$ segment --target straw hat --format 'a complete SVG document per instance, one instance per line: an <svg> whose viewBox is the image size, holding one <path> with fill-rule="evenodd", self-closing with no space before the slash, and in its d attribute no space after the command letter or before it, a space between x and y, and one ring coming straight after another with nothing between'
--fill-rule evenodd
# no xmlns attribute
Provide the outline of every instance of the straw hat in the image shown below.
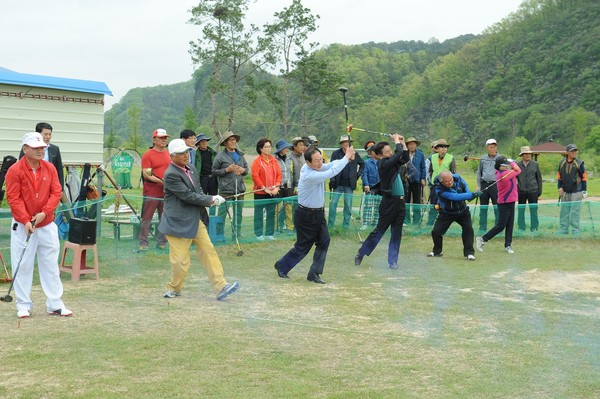
<svg viewBox="0 0 600 399"><path fill-rule="evenodd" d="M232 136L236 138L236 142L239 142L240 140L240 136L236 134L235 134L231 131L226 131L223 135L221 140L220 143L221 146L224 146L226 141Z"/></svg>
<svg viewBox="0 0 600 399"><path fill-rule="evenodd" d="M524 154L532 154L533 152L531 151L529 146L522 146L520 149L519 157L520 156L522 156Z"/></svg>
<svg viewBox="0 0 600 399"><path fill-rule="evenodd" d="M406 140L406 144L410 143L411 142L415 142L417 146L420 146L421 145L421 141L418 140L414 137L410 137Z"/></svg>

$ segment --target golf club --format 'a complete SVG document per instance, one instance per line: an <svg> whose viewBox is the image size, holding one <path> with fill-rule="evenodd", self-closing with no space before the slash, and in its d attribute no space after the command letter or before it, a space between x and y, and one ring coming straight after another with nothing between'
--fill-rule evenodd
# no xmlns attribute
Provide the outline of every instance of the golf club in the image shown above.
<svg viewBox="0 0 600 399"><path fill-rule="evenodd" d="M388 137L392 136L390 135L392 134L368 130L354 127L353 126L352 124L348 124L346 130L349 133L353 130L363 131L361 132L376 134Z"/></svg>
<svg viewBox="0 0 600 399"><path fill-rule="evenodd" d="M344 107L346 123L347 126L351 126L349 123L348 109L347 106L346 97L346 93L348 89L344 87L340 87L339 90L342 94L343 98ZM363 242L363 240L360 234L359 230L356 225L354 218L352 214L352 209L350 209L350 218L359 238L361 245ZM351 129L347 129L348 135L348 140L351 147L352 144L352 140L350 134Z"/></svg>
<svg viewBox="0 0 600 399"><path fill-rule="evenodd" d="M463 161L468 162L466 161L472 160L476 160L478 161L482 159L479 157L470 157L468 154L464 156Z"/></svg>
<svg viewBox="0 0 600 399"><path fill-rule="evenodd" d="M12 281L12 278L10 277L9 276L8 270L5 263L4 259L1 253L0 254L0 260L3 266L5 272L6 278L2 279L4 282L8 282Z"/></svg>
<svg viewBox="0 0 600 399"><path fill-rule="evenodd" d="M511 170L511 171L503 176L499 179L497 180L493 183L481 190L481 192L483 192L494 186L498 184L498 182L502 180L507 177L513 173L514 173L514 169Z"/></svg>
<svg viewBox="0 0 600 399"><path fill-rule="evenodd" d="M31 232L27 234L27 235L23 249L16 267L14 272L12 278L7 295L0 297L0 301L5 302L12 302L13 300L12 296L10 294L12 290L16 277L20 268L20 266L32 234ZM32 228L35 227L35 222L32 222Z"/></svg>
<svg viewBox="0 0 600 399"><path fill-rule="evenodd" d="M244 195L255 193L261 191L262 191L266 188L261 188L259 189L253 190L244 192L239 194L234 194L227 196L224 197L224 199L229 199L233 198L237 199L239 197L246 196ZM270 190L276 187L277 186L273 186L271 187L266 187L267 189L271 189Z"/></svg>
<svg viewBox="0 0 600 399"><path fill-rule="evenodd" d="M240 245L237 232L237 228L236 228L230 213L229 207L226 204L221 205L226 207L226 209L227 215L229 219L231 226L233 235L238 249L237 256L239 257L243 256L243 251ZM238 206L238 204L235 205Z"/></svg>

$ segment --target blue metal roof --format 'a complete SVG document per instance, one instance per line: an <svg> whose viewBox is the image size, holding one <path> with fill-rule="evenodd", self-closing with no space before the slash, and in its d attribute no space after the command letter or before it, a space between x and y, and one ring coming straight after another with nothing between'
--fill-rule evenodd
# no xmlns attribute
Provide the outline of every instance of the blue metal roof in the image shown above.
<svg viewBox="0 0 600 399"><path fill-rule="evenodd" d="M39 75L24 74L16 72L0 67L0 83L4 84L15 85L39 87L80 92L112 95L112 93L104 82L91 81L65 78L54 77Z"/></svg>

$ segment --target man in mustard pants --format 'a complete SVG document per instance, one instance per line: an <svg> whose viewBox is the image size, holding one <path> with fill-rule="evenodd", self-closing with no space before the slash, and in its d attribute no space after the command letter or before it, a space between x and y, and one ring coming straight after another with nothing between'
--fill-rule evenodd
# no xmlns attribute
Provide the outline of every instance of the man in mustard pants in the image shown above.
<svg viewBox="0 0 600 399"><path fill-rule="evenodd" d="M167 298L173 298L181 295L181 291L190 266L190 246L194 242L197 255L207 272L209 280L216 295L217 300L222 300L239 289L239 282L230 283L226 282L221 261L211 241L207 231L208 217L205 207L225 203L224 198L218 195L212 196L203 193L196 168L189 163L189 148L183 139L173 139L168 146L171 162L164 175L164 211L158 228L166 237L169 244L169 252L171 267L171 280L167 285L168 290L163 296Z"/></svg>

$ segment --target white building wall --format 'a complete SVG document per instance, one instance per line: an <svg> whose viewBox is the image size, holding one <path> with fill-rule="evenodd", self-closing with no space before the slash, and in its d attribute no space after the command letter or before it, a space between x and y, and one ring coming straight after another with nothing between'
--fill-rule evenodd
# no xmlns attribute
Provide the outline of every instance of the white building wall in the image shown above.
<svg viewBox="0 0 600 399"><path fill-rule="evenodd" d="M35 131L35 125L39 122L46 122L53 126L53 132L52 143L60 147L62 157L64 165L90 163L94 165L102 164L103 157L103 136L104 108L102 104L105 95L34 87L0 84L0 163L4 156L11 155L18 157L21 147L21 139L25 133ZM20 97L16 97L14 93L22 93ZM62 99L46 99L53 96Z"/></svg>

